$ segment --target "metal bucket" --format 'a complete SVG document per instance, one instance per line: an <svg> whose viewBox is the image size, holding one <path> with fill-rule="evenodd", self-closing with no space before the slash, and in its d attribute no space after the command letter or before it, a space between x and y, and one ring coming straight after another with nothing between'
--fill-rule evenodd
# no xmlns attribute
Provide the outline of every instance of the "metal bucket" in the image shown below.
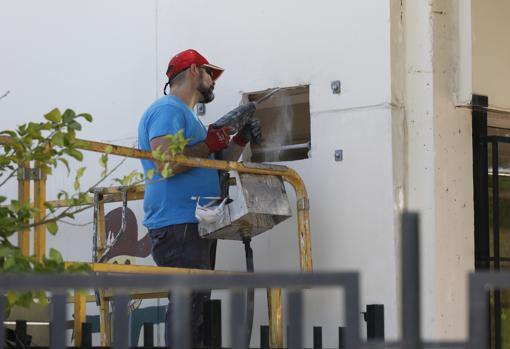
<svg viewBox="0 0 510 349"><path fill-rule="evenodd" d="M225 206L223 216L216 222L211 224L203 223L199 223L199 233L202 238L237 240L242 240L243 235L253 237L270 229L292 216L292 214L282 178L277 176L265 175L241 174L234 171L232 174L235 179L236 184L230 187L229 194L232 202Z"/></svg>

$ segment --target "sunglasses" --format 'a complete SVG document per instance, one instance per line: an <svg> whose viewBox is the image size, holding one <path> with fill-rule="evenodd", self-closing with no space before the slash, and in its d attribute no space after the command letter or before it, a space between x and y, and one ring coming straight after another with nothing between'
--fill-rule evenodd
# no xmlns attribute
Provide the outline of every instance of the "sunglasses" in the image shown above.
<svg viewBox="0 0 510 349"><path fill-rule="evenodd" d="M212 78L213 78L213 73L211 68L206 66L201 66L202 69Z"/></svg>

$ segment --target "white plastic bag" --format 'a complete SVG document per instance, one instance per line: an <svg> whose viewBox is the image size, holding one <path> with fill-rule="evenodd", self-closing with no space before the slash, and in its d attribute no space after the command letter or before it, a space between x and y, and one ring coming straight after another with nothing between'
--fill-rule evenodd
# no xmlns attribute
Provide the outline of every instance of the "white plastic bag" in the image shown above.
<svg viewBox="0 0 510 349"><path fill-rule="evenodd" d="M212 206L215 201L212 201L202 207L199 203L201 201L199 196L196 205L195 215L196 219L201 223L212 224L217 222L223 218L224 212L224 208L227 198L224 198L220 204L216 206Z"/></svg>

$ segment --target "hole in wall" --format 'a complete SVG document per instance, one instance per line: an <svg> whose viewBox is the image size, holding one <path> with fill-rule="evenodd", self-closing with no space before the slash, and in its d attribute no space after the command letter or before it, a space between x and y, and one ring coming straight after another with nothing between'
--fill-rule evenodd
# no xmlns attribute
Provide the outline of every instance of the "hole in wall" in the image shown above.
<svg viewBox="0 0 510 349"><path fill-rule="evenodd" d="M254 117L260 120L262 129L262 140L260 144L251 146L243 155L243 159L254 162L268 162L300 160L309 158L309 154L311 141L310 120L309 87L308 85L283 88L277 93L269 99L262 102L257 107ZM256 101L266 94L269 90L251 92L243 94L243 101Z"/></svg>

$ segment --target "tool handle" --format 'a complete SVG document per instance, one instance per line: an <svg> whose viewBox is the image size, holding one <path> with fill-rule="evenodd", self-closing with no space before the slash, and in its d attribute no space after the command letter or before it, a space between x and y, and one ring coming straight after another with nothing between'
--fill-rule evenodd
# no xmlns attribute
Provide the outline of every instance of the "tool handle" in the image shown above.
<svg viewBox="0 0 510 349"><path fill-rule="evenodd" d="M230 111L214 123L212 124L213 128L220 128L229 126L234 125L243 127L251 115L256 109L256 104L253 102L249 102L249 103L241 105Z"/></svg>

